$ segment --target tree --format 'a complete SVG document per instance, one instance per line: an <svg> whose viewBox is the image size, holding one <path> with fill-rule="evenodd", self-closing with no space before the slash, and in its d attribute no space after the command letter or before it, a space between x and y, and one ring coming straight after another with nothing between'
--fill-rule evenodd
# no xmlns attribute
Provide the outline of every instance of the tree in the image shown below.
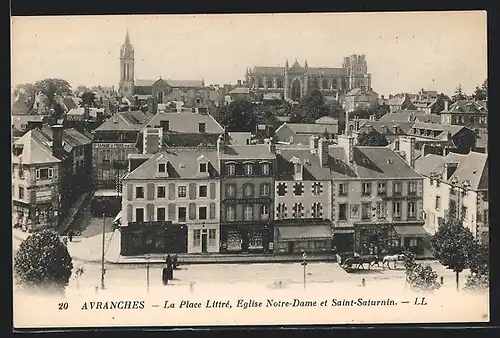
<svg viewBox="0 0 500 338"><path fill-rule="evenodd" d="M431 239L432 246L435 257L443 265L455 272L456 276L456 282L457 292L459 289L459 276L462 271L468 267L474 243L474 239L470 230L464 227L461 221L449 217L444 224L438 228L438 230Z"/></svg>
<svg viewBox="0 0 500 338"><path fill-rule="evenodd" d="M455 93L452 97L453 101L465 100L466 98L465 94L463 92L461 84L459 84L455 91Z"/></svg>
<svg viewBox="0 0 500 338"><path fill-rule="evenodd" d="M14 89L14 99L17 100L28 103L33 103L35 94L35 89L34 85L30 83L25 83L27 84L23 84L17 85Z"/></svg>
<svg viewBox="0 0 500 338"><path fill-rule="evenodd" d="M55 101L55 95L65 96L72 95L71 86L66 80L54 78L49 78L41 81L37 81L34 85L35 92L41 91L48 99L48 107L53 109Z"/></svg>
<svg viewBox="0 0 500 338"><path fill-rule="evenodd" d="M76 91L80 93L89 92L90 90L87 86L83 85L81 85L77 87L76 90Z"/></svg>
<svg viewBox="0 0 500 338"><path fill-rule="evenodd" d="M474 99L479 101L480 100L486 100L488 96L488 86L487 79L486 79L481 86L482 87L476 86L473 96Z"/></svg>
<svg viewBox="0 0 500 338"><path fill-rule="evenodd" d="M93 92L86 91L88 92L85 92L81 95L82 105L87 105L90 107L94 107L95 95Z"/></svg>
<svg viewBox="0 0 500 338"><path fill-rule="evenodd" d="M410 286L413 290L420 291L433 291L439 289L441 286L437 280L438 276L436 272L428 265L423 265L415 261L415 254L407 250L404 254L404 263L405 269L406 281Z"/></svg>
<svg viewBox="0 0 500 338"><path fill-rule="evenodd" d="M486 291L489 287L489 250L487 245L482 244L475 242L471 249L471 253L469 261L469 266L471 274L467 278L465 289L471 291Z"/></svg>
<svg viewBox="0 0 500 338"><path fill-rule="evenodd" d="M67 248L60 240L56 232L52 230L42 230L42 231L32 234L22 242L16 254L14 261L14 272L16 280L19 286L26 289L59 292L63 292L68 283L73 269L72 259L68 252Z"/></svg>
<svg viewBox="0 0 500 338"><path fill-rule="evenodd" d="M222 125L226 127L228 131L240 131L255 132L256 128L256 124L257 118L254 109L254 104L251 103L245 100L237 100L232 102L228 105L223 107L219 115L219 121Z"/></svg>
<svg viewBox="0 0 500 338"><path fill-rule="evenodd" d="M320 118L320 117L329 115L330 109L325 105L324 100L323 94L317 89L312 89L301 101L298 107L292 108L290 120L291 123L314 123L316 119Z"/></svg>
<svg viewBox="0 0 500 338"><path fill-rule="evenodd" d="M388 142L384 135L381 134L375 130L370 130L372 131L368 131L360 133L358 137L358 144L361 146L377 146L384 147L388 145Z"/></svg>

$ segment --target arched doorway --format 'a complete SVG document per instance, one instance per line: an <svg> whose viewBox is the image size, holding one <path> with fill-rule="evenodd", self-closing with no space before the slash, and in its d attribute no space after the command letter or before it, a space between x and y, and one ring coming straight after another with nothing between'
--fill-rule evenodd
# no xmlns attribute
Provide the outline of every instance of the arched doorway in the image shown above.
<svg viewBox="0 0 500 338"><path fill-rule="evenodd" d="M301 85L300 80L296 78L292 82L290 94L290 98L294 101L299 101L301 97Z"/></svg>

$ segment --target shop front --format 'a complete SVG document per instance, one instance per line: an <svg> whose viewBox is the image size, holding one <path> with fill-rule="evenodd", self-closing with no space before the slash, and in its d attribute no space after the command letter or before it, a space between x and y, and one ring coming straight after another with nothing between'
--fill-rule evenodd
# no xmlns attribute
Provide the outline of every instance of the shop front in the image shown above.
<svg viewBox="0 0 500 338"><path fill-rule="evenodd" d="M421 255L425 253L425 247L430 248L430 240L431 236L429 232L425 229L423 225L402 225L400 226L394 226L395 230L401 238L401 243L404 248L409 250L417 255Z"/></svg>
<svg viewBox="0 0 500 338"><path fill-rule="evenodd" d="M52 202L40 203L33 205L17 201L13 201L13 212L12 219L14 228L19 228L23 231L30 232L42 229L55 228L57 227L57 211L54 210Z"/></svg>
<svg viewBox="0 0 500 338"><path fill-rule="evenodd" d="M331 225L329 224L288 224L276 226L276 244L275 253L282 254L289 254L306 252L311 253L331 253L333 239Z"/></svg>
<svg viewBox="0 0 500 338"><path fill-rule="evenodd" d="M345 253L354 252L354 227L343 227L345 228L333 227L333 244L332 251L335 253Z"/></svg>
<svg viewBox="0 0 500 338"><path fill-rule="evenodd" d="M121 255L126 256L130 256L148 254L160 254L183 253L187 253L188 243L188 233L186 224L178 224L165 221L157 221L153 222L146 222L142 223L134 222L129 222L127 226L120 227L121 235Z"/></svg>
<svg viewBox="0 0 500 338"><path fill-rule="evenodd" d="M367 226L355 226L354 241L354 251L359 254L364 255L387 255L396 254L401 251L401 238L395 230L393 226L389 225L369 225Z"/></svg>
<svg viewBox="0 0 500 338"><path fill-rule="evenodd" d="M268 223L256 224L255 223L249 224L241 222L242 223L235 223L221 224L221 229L220 252L234 253L238 252L249 253L265 253L272 252L274 248L273 237L273 229L272 225Z"/></svg>
<svg viewBox="0 0 500 338"><path fill-rule="evenodd" d="M121 208L121 198L122 194L115 189L99 189L94 192L91 204L91 209L94 217L102 217L104 213L105 217L114 217L120 212Z"/></svg>

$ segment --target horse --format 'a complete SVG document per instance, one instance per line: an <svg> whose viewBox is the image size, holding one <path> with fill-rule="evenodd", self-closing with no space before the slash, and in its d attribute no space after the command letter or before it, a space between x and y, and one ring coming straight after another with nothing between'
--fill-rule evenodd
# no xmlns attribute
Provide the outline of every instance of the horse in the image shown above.
<svg viewBox="0 0 500 338"><path fill-rule="evenodd" d="M396 269L397 265L397 262L402 260L404 259L404 255L402 254L395 254L397 255L392 255L384 256L382 262L382 267L384 268L387 263L388 270L389 269L391 269L389 263L392 262L394 263L394 267L392 268Z"/></svg>

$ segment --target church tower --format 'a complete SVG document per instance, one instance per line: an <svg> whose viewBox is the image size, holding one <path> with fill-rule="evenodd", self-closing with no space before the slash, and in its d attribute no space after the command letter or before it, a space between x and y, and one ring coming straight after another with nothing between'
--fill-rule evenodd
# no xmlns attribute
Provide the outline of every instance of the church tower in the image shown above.
<svg viewBox="0 0 500 338"><path fill-rule="evenodd" d="M127 29L124 45L121 46L120 55L120 74L119 93L128 98L132 97L134 93L134 48L130 42L129 33Z"/></svg>

